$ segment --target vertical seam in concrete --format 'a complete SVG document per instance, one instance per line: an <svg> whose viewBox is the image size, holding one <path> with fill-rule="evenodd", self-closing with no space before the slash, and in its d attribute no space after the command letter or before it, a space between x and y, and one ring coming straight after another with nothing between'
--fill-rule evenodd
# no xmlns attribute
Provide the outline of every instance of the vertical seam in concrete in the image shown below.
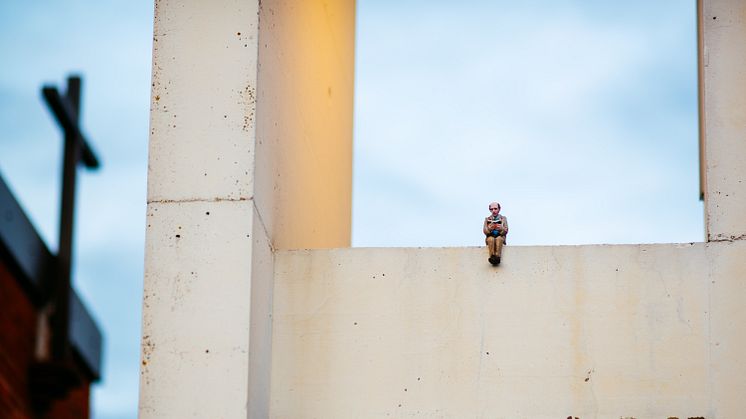
<svg viewBox="0 0 746 419"><path fill-rule="evenodd" d="M253 376L251 370L248 376L250 393L247 403L247 417L250 419L265 414L269 417L272 404L272 349L273 344L274 308L275 267L276 253L266 227L263 221L259 210L256 204L256 200L252 200L253 211L257 214L253 218L253 222L258 224L269 248L269 263L271 271L269 277L269 304L267 309L269 314L268 326L269 332L269 360L268 375L266 378L266 411L256 413L251 407L251 402L257 400L251 400L255 397L252 388ZM254 258L257 250L253 247L252 252L252 282L258 280L254 275ZM252 333L250 331L249 338L249 348L251 348ZM257 243L257 237L253 237L254 243ZM251 358L258 355L250 354ZM252 302L254 297L252 294Z"/></svg>
<svg viewBox="0 0 746 419"><path fill-rule="evenodd" d="M700 200L704 201L706 193L706 174L705 125L705 108L704 104L705 96L704 82L705 78L704 73L705 62L704 47L704 13L703 0L697 0L697 68L698 90L699 142L699 172L700 194ZM707 231L707 222L706 211L702 210L705 218L705 235L708 236Z"/></svg>
<svg viewBox="0 0 746 419"><path fill-rule="evenodd" d="M708 408L710 417L717 417L715 413L713 395L714 382L713 377L713 371L712 342L712 295L713 291L712 280L712 269L713 263L709 249L709 245L706 244L704 248L705 258L707 261L707 287L708 291L707 296L707 318L706 320L707 328L706 332L707 336L707 367L709 395L708 400L709 404Z"/></svg>

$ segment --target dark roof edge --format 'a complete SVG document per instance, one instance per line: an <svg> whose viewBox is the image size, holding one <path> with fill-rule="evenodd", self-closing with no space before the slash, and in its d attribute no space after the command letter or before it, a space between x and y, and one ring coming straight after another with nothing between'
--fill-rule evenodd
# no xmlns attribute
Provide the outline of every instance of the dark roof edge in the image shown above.
<svg viewBox="0 0 746 419"><path fill-rule="evenodd" d="M48 297L49 279L56 257L52 255L1 176L0 177L0 257L6 260L9 268L34 305L38 306ZM99 380L101 372L101 356L103 341L100 329L80 298L73 288L71 293L70 310L70 343L84 365L92 380Z"/></svg>

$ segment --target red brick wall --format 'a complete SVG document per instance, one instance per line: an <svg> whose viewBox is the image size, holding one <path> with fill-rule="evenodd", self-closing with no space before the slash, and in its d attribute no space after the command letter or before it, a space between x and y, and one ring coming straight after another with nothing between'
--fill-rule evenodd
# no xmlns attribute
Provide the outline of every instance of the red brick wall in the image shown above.
<svg viewBox="0 0 746 419"><path fill-rule="evenodd" d="M28 389L28 369L33 361L36 327L36 311L17 281L0 260L0 419L24 419L34 417ZM67 398L54 404L43 419L85 419L89 417L89 385L86 384L70 393Z"/></svg>
<svg viewBox="0 0 746 419"><path fill-rule="evenodd" d="M33 360L36 324L36 311L24 292L19 286L17 281L8 271L4 264L0 261L0 417L9 419L22 418L27 418L31 416L29 400L27 369Z"/></svg>
<svg viewBox="0 0 746 419"><path fill-rule="evenodd" d="M54 403L49 412L44 417L44 419L85 419L89 418L89 385L85 384L71 391L68 395L66 399Z"/></svg>

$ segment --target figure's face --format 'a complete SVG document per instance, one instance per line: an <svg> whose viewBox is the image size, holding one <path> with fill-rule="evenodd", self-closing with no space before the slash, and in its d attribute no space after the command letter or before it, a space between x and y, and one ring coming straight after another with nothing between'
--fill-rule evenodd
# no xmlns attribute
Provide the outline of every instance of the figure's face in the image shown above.
<svg viewBox="0 0 746 419"><path fill-rule="evenodd" d="M499 204L491 204L490 203L489 208L490 211L493 216L498 215L500 211L500 208Z"/></svg>

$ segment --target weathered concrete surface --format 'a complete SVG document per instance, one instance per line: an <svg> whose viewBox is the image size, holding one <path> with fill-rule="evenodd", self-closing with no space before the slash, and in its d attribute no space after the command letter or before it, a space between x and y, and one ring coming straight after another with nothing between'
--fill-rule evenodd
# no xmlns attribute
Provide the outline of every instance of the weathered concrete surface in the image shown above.
<svg viewBox="0 0 746 419"><path fill-rule="evenodd" d="M224 417L229 418L267 417L269 385L269 356L272 267L271 250L254 202L255 100L257 81L258 5L256 1L228 0L209 2L156 1L148 185L148 208L144 291L140 418Z"/></svg>
<svg viewBox="0 0 746 419"><path fill-rule="evenodd" d="M506 247L502 266L490 267L481 248L383 249L351 249L278 252L275 257L275 275L271 415L276 418L419 417L539 418L576 417L738 417L745 409L742 353L746 353L746 345L739 331L746 317L742 302L746 272L746 242L709 244L531 247Z"/></svg>
<svg viewBox="0 0 746 419"><path fill-rule="evenodd" d="M259 60L257 108L257 135L256 186L257 206L276 249L349 247L351 238L352 148L355 5L353 0L262 0L260 11Z"/></svg>
<svg viewBox="0 0 746 419"><path fill-rule="evenodd" d="M140 418L247 417L249 364L249 322L251 287L250 281L252 240L252 201L220 202L150 203L148 211L148 227L146 248L141 378L140 385ZM226 324L242 326L226 330Z"/></svg>
<svg viewBox="0 0 746 419"><path fill-rule="evenodd" d="M745 5L735 0L712 0L703 4L703 94L705 202L708 244L551 247L507 247L501 268L488 266L482 249L366 249L291 251L277 249L349 246L354 3L350 1L283 1L227 0L208 2L159 0L156 6L149 168L140 418L223 417L227 418L378 417L677 417L738 418L746 411L745 308L746 282L746 181L745 111Z"/></svg>
<svg viewBox="0 0 746 419"><path fill-rule="evenodd" d="M184 1L156 1L151 99L148 181L148 201L230 200L249 199L253 196L254 138L258 19L256 2L237 0L220 0L213 2Z"/></svg>
<svg viewBox="0 0 746 419"><path fill-rule="evenodd" d="M746 95L744 91L746 82L746 2L739 0L702 0L700 21L702 25L703 37L702 65L703 69L702 120L705 135L704 158L706 165L705 209L707 236L707 241L730 240L737 238L746 238L746 154Z"/></svg>
<svg viewBox="0 0 746 419"><path fill-rule="evenodd" d="M711 413L707 418L736 418L743 417L746 410L746 400L743 396L746 392L746 337L746 277L746 241L742 240L732 245L720 246L708 244L707 261L710 284L709 302L710 308L709 326L710 330L710 360L711 364L710 379L712 388Z"/></svg>
<svg viewBox="0 0 746 419"><path fill-rule="evenodd" d="M272 319L274 264L274 254L270 244L270 240L258 214L257 207L254 208L253 238L251 276L250 311L250 345L249 376L248 380L250 401L249 406L249 418L266 418L269 414L271 366ZM220 325L225 333L243 333L244 324L239 323L232 323L228 325Z"/></svg>
<svg viewBox="0 0 746 419"><path fill-rule="evenodd" d="M140 418L263 418L269 415L272 338L273 246L298 247L348 246L350 242L354 1L217 0L213 2L156 0L150 139L140 409Z"/></svg>

